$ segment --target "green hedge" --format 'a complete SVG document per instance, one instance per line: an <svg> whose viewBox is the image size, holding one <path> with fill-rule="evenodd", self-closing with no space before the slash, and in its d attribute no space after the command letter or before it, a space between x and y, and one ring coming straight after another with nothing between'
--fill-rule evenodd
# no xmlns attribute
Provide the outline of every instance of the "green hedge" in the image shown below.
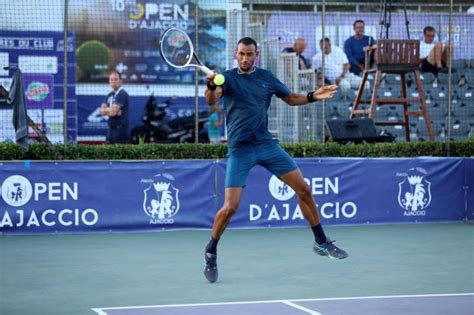
<svg viewBox="0 0 474 315"><path fill-rule="evenodd" d="M48 146L44 144L34 143L26 151L14 143L0 143L0 160L127 160L151 160L174 159L216 159L225 157L227 150L227 145L193 144L154 144L132 145L86 145L76 144ZM303 143L287 145L283 145L285 150L294 157L406 157L429 156L445 156L470 157L474 156L474 138L469 140L449 142L449 155L448 151L448 144L443 142L430 142L359 144L350 144L342 145L335 143Z"/></svg>

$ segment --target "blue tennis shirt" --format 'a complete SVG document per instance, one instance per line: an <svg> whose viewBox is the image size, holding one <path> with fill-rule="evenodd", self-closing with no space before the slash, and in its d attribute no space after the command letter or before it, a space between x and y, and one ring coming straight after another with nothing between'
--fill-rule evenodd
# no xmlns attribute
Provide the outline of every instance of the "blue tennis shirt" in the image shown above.
<svg viewBox="0 0 474 315"><path fill-rule="evenodd" d="M241 74L236 68L222 73L225 78L225 82L223 86L223 95L224 107L228 136L228 142L229 152L239 147L247 145L267 143L272 141L272 136L268 129L268 117L267 113L273 94L282 99L292 92L268 70L257 68L251 74Z"/></svg>

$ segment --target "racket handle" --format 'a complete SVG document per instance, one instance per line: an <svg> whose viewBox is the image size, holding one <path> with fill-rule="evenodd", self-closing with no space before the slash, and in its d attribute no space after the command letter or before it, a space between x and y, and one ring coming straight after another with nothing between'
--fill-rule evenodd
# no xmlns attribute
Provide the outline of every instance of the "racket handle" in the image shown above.
<svg viewBox="0 0 474 315"><path fill-rule="evenodd" d="M199 68L208 76L212 75L215 73L207 67L203 65Z"/></svg>

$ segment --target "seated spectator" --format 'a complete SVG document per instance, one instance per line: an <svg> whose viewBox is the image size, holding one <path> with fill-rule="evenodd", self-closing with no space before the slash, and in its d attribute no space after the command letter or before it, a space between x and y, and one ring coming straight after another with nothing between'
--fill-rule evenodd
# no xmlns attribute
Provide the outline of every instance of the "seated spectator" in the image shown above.
<svg viewBox="0 0 474 315"><path fill-rule="evenodd" d="M347 57L344 53L342 49L336 46L332 47L329 38L320 39L320 46L321 50L313 57L313 65L319 73L322 69L322 52L325 56L324 67L325 82L328 84L337 84L340 88L342 93L347 94L350 88L358 89L362 81L362 78L349 71L350 65ZM365 88L369 88L369 82L366 81Z"/></svg>
<svg viewBox="0 0 474 315"><path fill-rule="evenodd" d="M307 45L304 38L300 37L298 37L295 41L293 45L293 47L288 47L283 49L282 52L287 53L291 53L295 52L296 54L299 58L299 70L310 69L311 67L310 61L306 59L303 55L304 50L306 49Z"/></svg>
<svg viewBox="0 0 474 315"><path fill-rule="evenodd" d="M365 64L365 54L364 47L374 45L376 42L373 37L364 35L365 29L365 25L363 20L357 20L353 23L353 27L355 34L347 39L344 44L344 52L349 60L350 66L350 72L359 75L364 70ZM371 66L373 62L371 59Z"/></svg>
<svg viewBox="0 0 474 315"><path fill-rule="evenodd" d="M431 26L426 26L423 31L423 40L420 41L420 61L421 59L420 67L421 71L426 72L431 72L436 76L435 81L437 84L437 77L439 72L444 68L446 68L447 63L450 57L450 49L449 45L444 45L436 40L435 41L436 33L435 29Z"/></svg>

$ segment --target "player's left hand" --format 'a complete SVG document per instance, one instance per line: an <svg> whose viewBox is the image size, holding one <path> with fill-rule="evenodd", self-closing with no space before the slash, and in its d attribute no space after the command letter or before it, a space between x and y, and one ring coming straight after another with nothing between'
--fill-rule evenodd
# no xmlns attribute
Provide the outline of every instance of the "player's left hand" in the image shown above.
<svg viewBox="0 0 474 315"><path fill-rule="evenodd" d="M315 91L314 93L313 96L314 99L320 100L332 98L335 93L337 92L338 86L336 84L324 86Z"/></svg>

